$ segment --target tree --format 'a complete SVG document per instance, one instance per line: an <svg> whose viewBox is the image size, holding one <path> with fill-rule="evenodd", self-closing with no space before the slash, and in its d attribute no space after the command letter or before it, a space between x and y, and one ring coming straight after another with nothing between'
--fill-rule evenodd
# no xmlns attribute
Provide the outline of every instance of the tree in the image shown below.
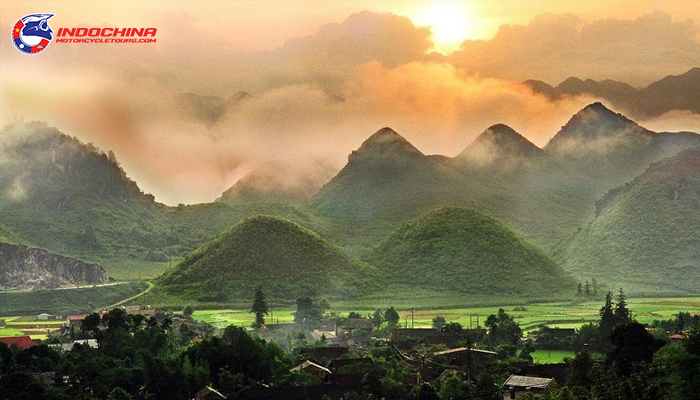
<svg viewBox="0 0 700 400"><path fill-rule="evenodd" d="M124 309L120 308L115 308L103 315L102 320L103 324L107 325L108 329L112 330L120 328L128 329L128 325L127 321L128 319L128 315Z"/></svg>
<svg viewBox="0 0 700 400"><path fill-rule="evenodd" d="M432 320L432 327L435 329L442 329L442 328L446 323L446 321L444 317L439 315L437 316L435 316Z"/></svg>
<svg viewBox="0 0 700 400"><path fill-rule="evenodd" d="M101 322L101 318L98 313L93 313L86 316L82 322L81 326L81 330L85 332L90 332L97 333Z"/></svg>
<svg viewBox="0 0 700 400"><path fill-rule="evenodd" d="M493 346L505 344L511 345L515 345L519 344L522 336L522 330L512 316L508 315L502 308L500 308L497 315L490 314L484 325L489 329L488 337L490 342Z"/></svg>
<svg viewBox="0 0 700 400"><path fill-rule="evenodd" d="M384 314L384 319L388 322L390 326L395 326L399 323L400 317L398 313L394 308L395 307L391 307L385 311Z"/></svg>
<svg viewBox="0 0 700 400"><path fill-rule="evenodd" d="M372 319L375 326L379 326L380 325L384 322L384 311L378 308L374 312L372 316Z"/></svg>
<svg viewBox="0 0 700 400"><path fill-rule="evenodd" d="M314 303L312 299L308 297L303 298L298 298L296 301L296 310L294 314L294 322L306 326L312 326L318 324L321 318L322 313L318 306Z"/></svg>
<svg viewBox="0 0 700 400"><path fill-rule="evenodd" d="M591 294L591 288L588 280L586 280L584 286L584 293L586 297L589 297Z"/></svg>
<svg viewBox="0 0 700 400"><path fill-rule="evenodd" d="M599 330L600 338L599 342L601 349L604 349L610 341L610 336L615 326L616 322L612 304L612 293L608 292L606 295L605 302L604 306L600 310L599 314L601 317L599 325Z"/></svg>
<svg viewBox="0 0 700 400"><path fill-rule="evenodd" d="M615 325L620 325L625 324L631 320L631 312L627 307L626 298L623 292L623 288L620 288L615 307L614 314Z"/></svg>
<svg viewBox="0 0 700 400"><path fill-rule="evenodd" d="M193 307L188 305L189 306L184 307L184 308L182 312L183 316L188 317L186 318L191 318L194 312L194 308Z"/></svg>
<svg viewBox="0 0 700 400"><path fill-rule="evenodd" d="M613 348L608 357L615 365L619 374L623 376L629 376L635 366L641 362L650 363L656 351L663 346L663 341L655 339L646 329L643 325L635 321L629 321L625 324L621 324L616 326L613 331L611 337Z"/></svg>
<svg viewBox="0 0 700 400"><path fill-rule="evenodd" d="M250 312L255 314L255 320L252 327L256 329L260 329L265 323L264 315L268 315L268 307L265 295L260 284L255 291L252 307Z"/></svg>

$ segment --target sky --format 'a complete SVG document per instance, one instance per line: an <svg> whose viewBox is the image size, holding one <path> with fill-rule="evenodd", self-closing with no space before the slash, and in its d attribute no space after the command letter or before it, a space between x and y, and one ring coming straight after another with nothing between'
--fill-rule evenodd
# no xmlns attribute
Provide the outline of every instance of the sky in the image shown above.
<svg viewBox="0 0 700 400"><path fill-rule="evenodd" d="M541 148L573 114L597 99L585 95L551 100L534 93L521 83L531 78L555 85L571 76L598 80L613 79L641 88L668 75L678 75L700 65L700 8L696 1L567 0L419 1L117 1L0 1L0 42L0 126L37 119L106 151L112 150L129 176L159 201L168 204L210 202L239 180L311 195L346 163L348 154L374 132L388 125L426 154L456 155L489 126L504 122ZM157 28L156 43L58 43L55 38L39 55L25 55L14 48L10 35L17 20L31 13L55 13L49 22L55 36L60 28ZM700 115L675 110L668 114L635 121L651 129L700 131Z"/></svg>

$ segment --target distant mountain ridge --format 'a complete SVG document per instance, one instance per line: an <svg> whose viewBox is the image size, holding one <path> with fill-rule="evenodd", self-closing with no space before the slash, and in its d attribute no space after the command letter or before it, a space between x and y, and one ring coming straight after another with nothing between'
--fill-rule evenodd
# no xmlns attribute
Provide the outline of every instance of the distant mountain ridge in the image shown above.
<svg viewBox="0 0 700 400"><path fill-rule="evenodd" d="M603 280L617 287L621 286L649 294L680 293L698 293L700 289L700 189L700 146L654 164L632 181L611 191L598 202L597 217L561 247L554 257L566 268L582 278Z"/></svg>
<svg viewBox="0 0 700 400"><path fill-rule="evenodd" d="M700 93L700 68L696 67L680 75L670 75L639 89L622 82L609 80L597 81L590 79L582 80L575 77L568 78L555 87L541 81L531 80L522 82L535 92L554 100L567 96L587 94L607 100L616 108L621 109L637 118L648 118L658 116L674 110L692 112L700 115L700 103L697 98L697 93Z"/></svg>
<svg viewBox="0 0 700 400"><path fill-rule="evenodd" d="M597 215L601 222L616 206L620 192L609 191L635 179L653 164L700 144L700 135L691 132L669 133L651 131L596 102L576 113L542 150L502 123L488 128L455 158L424 154L401 135L389 128L380 129L349 155L347 164L309 200L285 201L284 193L251 193L247 204L245 191L237 193L238 205L225 202L173 207L158 204L125 175L113 154L99 151L42 124L21 124L4 131L11 140L0 141L0 219L16 237L51 251L108 266L113 262L162 262L186 256L177 269L162 278L168 290L175 293L180 289L195 301L228 301L250 295L250 283L263 282L258 276L269 276L280 284L269 289L278 295L291 297L313 292L331 296L363 296L387 282L377 276L392 274L391 264L403 268L408 264L368 255L378 244L397 239L396 232L408 223L439 209L467 209L492 216L546 257L551 256L576 277L590 278L582 269L595 258L588 253L575 253L562 249ZM260 234L271 225L272 238L289 246L283 252L304 257L324 254L322 263L307 258L298 281L293 281L264 269L281 261L274 244ZM464 250L453 243L426 265L437 265ZM458 276L460 269L454 263L440 273L444 276ZM235 254L240 261L235 269L226 263L226 258ZM213 268L219 268L228 278L217 280ZM640 281L639 290L650 287L650 281ZM600 274L601 279L616 279L614 274ZM251 252L247 256L239 245L246 244ZM484 160L474 159L481 152L488 153ZM667 215L670 220L677 218L673 211Z"/></svg>

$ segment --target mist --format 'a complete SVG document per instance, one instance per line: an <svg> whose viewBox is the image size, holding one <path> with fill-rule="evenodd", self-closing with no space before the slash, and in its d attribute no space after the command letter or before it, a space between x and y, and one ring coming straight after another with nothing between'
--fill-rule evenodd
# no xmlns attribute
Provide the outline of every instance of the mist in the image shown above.
<svg viewBox="0 0 700 400"><path fill-rule="evenodd" d="M700 65L698 55L688 55L697 48L693 23L671 21L669 16L656 14L630 21L605 20L586 24L573 15L536 17L528 26L503 27L492 41L465 42L461 51L449 57L426 53L432 46L429 29L415 27L407 17L361 11L340 23L327 24L310 36L294 38L276 49L257 52L237 50L234 41L201 29L193 19L181 14L160 19L157 51L137 46L92 46L53 43L51 56L36 64L18 52L3 54L2 76L22 77L31 69L31 79L2 79L1 122L7 124L16 118L39 119L104 150L113 150L126 172L146 192L154 193L156 200L170 205L213 201L233 185L257 187L264 191L276 186L291 195L308 198L344 166L349 153L380 127L389 126L426 154L457 155L485 129L497 123L505 123L541 148L569 118L584 106L598 99L588 96L571 96L554 100L535 93L519 82L525 79L554 79L566 75L601 76L615 72L609 66L625 58L635 35L621 36L615 44L605 44L604 61L596 71L593 66L574 63L583 54L593 54L599 37L651 25L656 29L671 29L665 36L654 41L648 51L681 49L684 63L654 61L640 68L645 72L628 79L635 82L650 78L687 64ZM696 113L679 120L665 115L661 119L644 121L660 131L671 125L678 130L698 126ZM577 43L572 54L557 64L545 55L547 51L569 43ZM515 44L525 48L499 61L497 68L484 61L489 53L509 54ZM520 45L507 38L524 32ZM201 52L216 41L218 52ZM537 62L521 62L526 55ZM8 45L8 38L3 36L0 45Z"/></svg>

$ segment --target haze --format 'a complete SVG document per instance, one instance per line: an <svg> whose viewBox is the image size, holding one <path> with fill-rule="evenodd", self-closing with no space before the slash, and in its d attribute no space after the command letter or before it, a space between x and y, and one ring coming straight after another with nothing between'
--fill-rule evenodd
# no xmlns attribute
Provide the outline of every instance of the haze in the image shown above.
<svg viewBox="0 0 700 400"><path fill-rule="evenodd" d="M582 96L551 100L533 93L520 82L533 78L555 85L569 77L618 80L640 87L669 75L678 75L700 65L700 9L695 1L549 1L428 2L408 1L161 2L157 1L100 2L64 2L0 1L0 122L3 126L18 121L43 120L67 133L114 153L131 178L165 204L212 201L238 180L258 173L300 193L312 193L344 165L347 155L375 131L388 125L427 154L456 155L489 126L504 122L541 147L576 112L596 99ZM52 44L39 55L27 56L15 50L9 34L14 23L24 15L41 12L56 13L49 23L56 33L59 27L157 27L157 44ZM642 125L657 130L700 130L700 115L676 110L650 119L629 115Z"/></svg>

